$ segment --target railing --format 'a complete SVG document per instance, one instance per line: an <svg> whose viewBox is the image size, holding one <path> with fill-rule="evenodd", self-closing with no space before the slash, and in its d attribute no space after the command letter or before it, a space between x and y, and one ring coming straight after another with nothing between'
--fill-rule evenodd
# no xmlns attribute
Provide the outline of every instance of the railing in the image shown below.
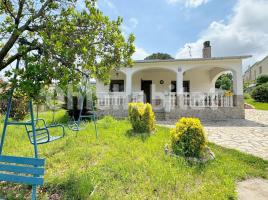
<svg viewBox="0 0 268 200"><path fill-rule="evenodd" d="M197 92L193 93L182 93L184 94L178 96L179 100L178 102L176 93L169 93L169 95L165 97L169 99L166 102L171 103L169 109L172 109L176 107L179 101L179 106L182 107L186 108L188 107L197 108L212 107L210 108L217 107L233 107L233 96L227 96L223 93L201 93ZM168 107L167 103L166 104Z"/></svg>
<svg viewBox="0 0 268 200"><path fill-rule="evenodd" d="M233 107L233 96L227 96L223 93L202 93L196 92L194 93L183 93L182 95L178 95L178 97L176 93L167 93L163 99L152 99L152 105L156 108L162 106L166 111L170 111L178 106L183 108L192 107L190 108L221 107ZM116 108L127 107L128 102L144 102L144 96L143 92L133 92L130 99L125 92L109 92L107 93L97 93L97 103L98 107L103 109L112 108Z"/></svg>
<svg viewBox="0 0 268 200"><path fill-rule="evenodd" d="M97 104L98 108L103 109L114 108L118 108L127 107L128 103L129 102L143 102L143 92L133 92L131 96L131 100L129 101L129 99L128 95L124 92L104 92L102 93L97 93Z"/></svg>
<svg viewBox="0 0 268 200"><path fill-rule="evenodd" d="M227 96L223 93L183 93L183 106L194 107L232 107L233 105L233 96Z"/></svg>
<svg viewBox="0 0 268 200"><path fill-rule="evenodd" d="M142 92L134 92L132 93L131 102L144 102L144 93Z"/></svg>
<svg viewBox="0 0 268 200"><path fill-rule="evenodd" d="M97 107L103 109L113 108L117 107L122 107L126 106L128 102L126 93L124 92L104 92L102 93L97 93Z"/></svg>

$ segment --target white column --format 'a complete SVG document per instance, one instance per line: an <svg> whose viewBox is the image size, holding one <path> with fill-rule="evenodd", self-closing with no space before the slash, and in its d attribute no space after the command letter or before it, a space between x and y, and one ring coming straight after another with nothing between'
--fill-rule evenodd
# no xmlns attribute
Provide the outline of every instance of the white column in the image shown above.
<svg viewBox="0 0 268 200"><path fill-rule="evenodd" d="M233 73L233 89L234 95L243 95L243 81L242 72L241 68L237 70Z"/></svg>
<svg viewBox="0 0 268 200"><path fill-rule="evenodd" d="M177 101L177 107L182 108L183 106L183 72L182 68L179 67L177 70L176 77L176 85Z"/></svg>
<svg viewBox="0 0 268 200"><path fill-rule="evenodd" d="M131 73L127 73L126 76L126 90L125 88L126 95L131 95L132 91L132 74Z"/></svg>
<svg viewBox="0 0 268 200"><path fill-rule="evenodd" d="M233 73L233 91L234 95L233 97L234 103L233 101L234 106L239 107L243 109L244 107L243 89L243 85L242 70L242 64L241 64L238 69L234 70Z"/></svg>
<svg viewBox="0 0 268 200"><path fill-rule="evenodd" d="M181 95L183 92L183 70L180 68L178 68L176 76L176 83L177 95Z"/></svg>

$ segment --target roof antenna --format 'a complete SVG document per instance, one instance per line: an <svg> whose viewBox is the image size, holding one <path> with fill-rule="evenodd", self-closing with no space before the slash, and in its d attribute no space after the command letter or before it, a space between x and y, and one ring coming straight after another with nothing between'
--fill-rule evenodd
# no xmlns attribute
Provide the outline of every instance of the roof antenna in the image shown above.
<svg viewBox="0 0 268 200"><path fill-rule="evenodd" d="M186 46L189 48L189 55L192 59L192 55L191 50L192 49L190 45Z"/></svg>

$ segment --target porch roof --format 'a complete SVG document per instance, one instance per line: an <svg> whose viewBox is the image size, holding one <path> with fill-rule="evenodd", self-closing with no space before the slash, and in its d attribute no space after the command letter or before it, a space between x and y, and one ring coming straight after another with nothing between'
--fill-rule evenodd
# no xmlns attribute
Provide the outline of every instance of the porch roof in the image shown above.
<svg viewBox="0 0 268 200"><path fill-rule="evenodd" d="M244 55L240 56L233 56L219 57L203 58L194 58L178 59L172 59L162 60L158 59L150 60L135 60L134 63L154 63L165 62L169 62L186 61L205 61L214 60L212 61L220 60L218 61L223 60L237 60L246 59L252 57L252 55Z"/></svg>

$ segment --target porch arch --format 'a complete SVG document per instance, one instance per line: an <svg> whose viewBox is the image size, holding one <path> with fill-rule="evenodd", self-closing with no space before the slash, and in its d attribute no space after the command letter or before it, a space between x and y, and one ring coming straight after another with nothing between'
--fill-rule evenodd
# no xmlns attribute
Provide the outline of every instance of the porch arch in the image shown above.
<svg viewBox="0 0 268 200"><path fill-rule="evenodd" d="M157 92L162 92L162 93L166 92L170 92L171 88L171 81L176 81L176 71L173 69L166 68L162 67L153 67L149 68L135 70L131 75L132 79L132 90L135 92L141 91L141 81L144 80L151 80L153 85L154 85L156 93Z"/></svg>

